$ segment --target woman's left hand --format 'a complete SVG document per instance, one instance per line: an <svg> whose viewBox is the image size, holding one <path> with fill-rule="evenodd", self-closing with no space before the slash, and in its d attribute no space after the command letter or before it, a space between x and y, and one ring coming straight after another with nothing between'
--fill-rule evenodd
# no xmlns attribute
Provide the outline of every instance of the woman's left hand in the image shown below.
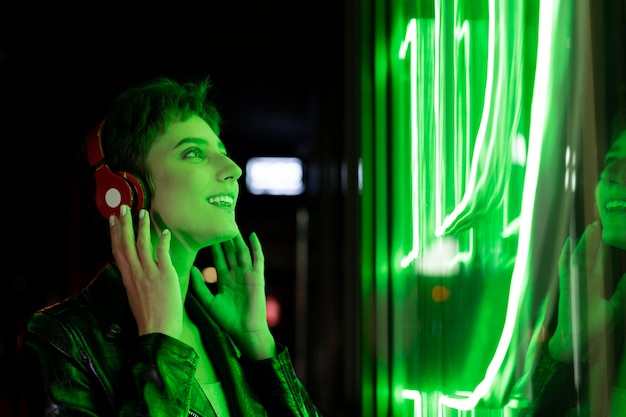
<svg viewBox="0 0 626 417"><path fill-rule="evenodd" d="M595 222L587 227L571 254L569 240L564 245L559 262L559 273L560 279L558 309L558 321L554 335L550 341L550 351L553 357L564 362L570 362L574 356L575 345L584 348L613 326L623 313L626 294L626 279L622 276L615 291L608 299L604 297L606 253L607 249L602 239L602 230L599 222Z"/></svg>
<svg viewBox="0 0 626 417"><path fill-rule="evenodd" d="M199 270L194 269L191 280L195 290L199 295L205 306L214 319L231 337L244 356L254 360L264 359L275 355L275 343L267 322L266 313L266 302L264 268L264 256L260 242L256 234L252 233L250 237L251 252L240 233L233 239L212 247L213 258L217 274L217 293L213 294L207 287Z"/></svg>

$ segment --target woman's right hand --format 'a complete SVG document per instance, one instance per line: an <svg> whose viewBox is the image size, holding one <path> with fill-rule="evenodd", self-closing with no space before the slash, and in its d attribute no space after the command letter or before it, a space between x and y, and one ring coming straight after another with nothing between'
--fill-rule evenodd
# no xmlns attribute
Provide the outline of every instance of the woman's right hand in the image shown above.
<svg viewBox="0 0 626 417"><path fill-rule="evenodd" d="M121 206L119 218L113 216L109 219L112 253L122 276L132 312L138 325L138 334L161 333L178 338L182 332L183 303L179 280L169 254L171 235L167 229L162 234L156 252L156 261L150 235L150 217L148 211L141 209L139 216L137 240L134 234L132 216L127 206Z"/></svg>
<svg viewBox="0 0 626 417"><path fill-rule="evenodd" d="M624 309L624 298L626 294L626 279L622 277L618 286L609 300L604 297L605 278L604 273L606 253L606 247L602 239L601 224L597 221L587 227L573 251L570 250L570 239L568 238L563 247L559 261L559 286L558 319L556 330L549 343L549 350L552 357L563 362L571 362L577 356L586 353L590 342L594 340L603 332L613 325L615 320Z"/></svg>

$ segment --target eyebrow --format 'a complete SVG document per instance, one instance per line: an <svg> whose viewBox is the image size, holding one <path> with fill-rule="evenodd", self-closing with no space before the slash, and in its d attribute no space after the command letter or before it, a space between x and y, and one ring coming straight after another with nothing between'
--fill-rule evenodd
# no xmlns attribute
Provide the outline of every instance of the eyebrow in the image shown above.
<svg viewBox="0 0 626 417"><path fill-rule="evenodd" d="M174 149L187 144L194 144L204 146L209 146L209 141L203 138L193 137L185 137L175 144ZM223 143L220 139L217 139L217 148L221 151L226 152L226 149Z"/></svg>
<svg viewBox="0 0 626 417"><path fill-rule="evenodd" d="M622 155L626 153L626 149L622 149L622 146L610 149L607 153L605 157L605 160L612 159L614 159L622 157Z"/></svg>

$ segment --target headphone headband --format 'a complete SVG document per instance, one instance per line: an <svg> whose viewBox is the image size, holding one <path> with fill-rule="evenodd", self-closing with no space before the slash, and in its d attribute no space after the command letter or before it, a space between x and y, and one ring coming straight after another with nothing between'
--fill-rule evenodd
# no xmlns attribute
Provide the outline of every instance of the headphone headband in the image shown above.
<svg viewBox="0 0 626 417"><path fill-rule="evenodd" d="M87 155L89 164L92 168L96 168L98 164L104 163L104 153L102 148L101 135L102 128L106 120L105 118L96 126L89 132L88 138Z"/></svg>

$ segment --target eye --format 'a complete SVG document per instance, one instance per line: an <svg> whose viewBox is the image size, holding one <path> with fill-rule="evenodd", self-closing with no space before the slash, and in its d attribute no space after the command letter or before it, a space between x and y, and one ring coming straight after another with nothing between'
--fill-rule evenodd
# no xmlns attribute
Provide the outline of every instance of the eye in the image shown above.
<svg viewBox="0 0 626 417"><path fill-rule="evenodd" d="M203 158L204 156L204 152L199 148L194 146L194 147L189 148L184 151L183 156L185 158Z"/></svg>

